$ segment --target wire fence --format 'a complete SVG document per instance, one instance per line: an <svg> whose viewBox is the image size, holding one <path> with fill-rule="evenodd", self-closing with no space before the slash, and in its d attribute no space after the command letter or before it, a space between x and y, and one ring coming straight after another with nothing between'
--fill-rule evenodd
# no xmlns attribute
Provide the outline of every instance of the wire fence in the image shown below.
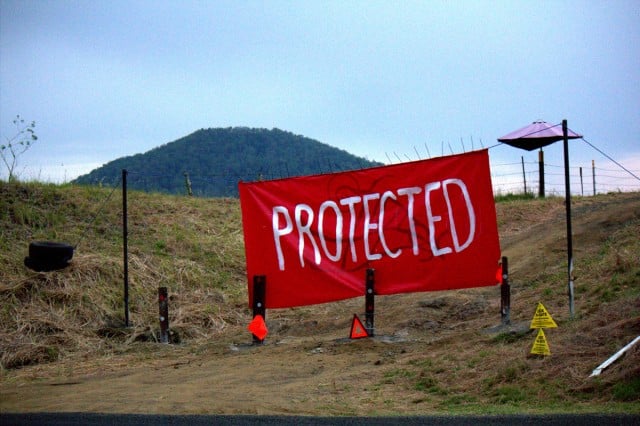
<svg viewBox="0 0 640 426"><path fill-rule="evenodd" d="M181 170L180 165L173 165L170 173L156 173L145 170L128 169L130 189L151 192L182 194L203 197L238 197L238 181L249 182L287 178L303 174L311 174L308 169L301 173L299 165L282 161L277 164L244 170L233 169L229 168L209 171L203 173L192 170ZM565 171L563 165L544 162L544 155L541 161L525 161L523 156L520 161L506 163L490 164L494 195L523 194L531 194L541 196L565 195ZM589 142L584 141L610 160L604 162L605 168L593 160L586 164L573 164L569 169L570 190L572 196L586 196L612 192L625 192L640 191L640 170L627 169ZM331 173L344 170L330 158L315 158L312 174ZM98 180L89 182L94 185L112 187L120 178L120 170L113 169ZM388 164L412 161L414 155L392 152L393 156L387 154ZM34 176L25 173L27 180L34 179L41 182L39 173ZM54 179L60 182L68 182L65 169L64 179ZM450 154L442 144L442 155ZM454 149L447 143L449 152L454 155ZM414 147L416 157L421 158L419 151ZM431 155L425 143L426 154L431 159ZM363 164L350 166L364 168ZM639 161L632 160L636 167ZM462 143L463 151L466 146Z"/></svg>
<svg viewBox="0 0 640 426"><path fill-rule="evenodd" d="M164 238L150 234L149 230L156 228L157 215L145 215L141 203L149 202L149 197L142 193L126 195L127 188L164 192L161 188L169 188L177 182L183 189L181 196L211 196L206 187L212 185L222 188L222 192L215 195L222 197L237 197L238 181L250 182L291 177L289 167L282 167L275 171L265 170L250 170L245 173L227 172L204 174L194 174L187 171L173 174L145 173L134 170L127 170L112 179L105 179L96 184L110 189L106 198L102 200L96 200L97 207L94 215L87 223L86 228L78 238L74 248L81 244L87 235L88 229L93 227L108 203L113 207L119 191L123 201L122 217L123 221L122 235L124 251L124 278L125 294L124 298L125 324L129 322L129 267L130 259L135 259L134 272L142 268L148 268L148 260L144 254L144 247L152 246L157 252L164 253L166 246ZM494 195L523 194L527 193L538 194L544 181L544 196L553 195L564 196L565 175L563 166L549 163L525 161L522 156L522 161L490 165ZM640 191L640 182L636 177L640 171L597 167L594 160L589 166L570 166L571 195L589 196L602 193ZM127 199L134 214L131 228L128 227ZM174 210L165 207L164 215L179 217L179 206ZM326 169L319 172L330 173L337 170ZM162 281L162 272L154 271L159 275L158 280ZM114 234L112 228L110 234L112 239Z"/></svg>
<svg viewBox="0 0 640 426"><path fill-rule="evenodd" d="M180 194L201 197L238 197L238 181L251 182L293 177L292 168L283 166L270 170L222 171L203 174L189 171L178 172L171 174L149 173L128 168L131 189L152 192ZM540 163L535 161L520 161L507 163L490 164L494 195L521 194L527 193L539 196L543 186L545 196L565 196L564 165L544 162L542 180L540 173ZM640 176L640 170L635 169L625 170L614 166L601 167L594 162L581 165L572 165L569 170L571 196L585 196L613 192L629 192L640 191L640 181L627 171ZM98 186L113 187L121 178L119 174L91 183ZM318 168L318 173L331 173L339 171L339 167ZM25 175L22 180L29 181L33 180L43 182L41 178ZM68 183L68 179L57 179L62 183Z"/></svg>
<svg viewBox="0 0 640 426"><path fill-rule="evenodd" d="M231 172L206 174L196 174L188 172L177 173L173 175L162 174L146 174L129 170L129 185L131 189L155 192L175 193L175 188L182 188L179 194L203 197L238 197L238 181L251 182L292 177L283 169L275 171L248 171L244 173ZM530 161L491 164L491 174L494 195L521 194L531 194L539 196L565 196L565 175L564 166L551 163L542 163ZM572 166L569 170L571 196L589 196L603 193L640 191L640 181L621 169L599 167L594 162L585 166ZM329 173L333 171L322 169L321 173ZM111 186L115 183L103 182L106 186ZM638 170L630 170L636 174L640 173ZM215 192L210 188L216 188Z"/></svg>
<svg viewBox="0 0 640 426"><path fill-rule="evenodd" d="M491 173L494 191L496 195L529 193L539 195L542 187L545 196L554 195L565 195L565 175L564 166L555 164L522 161L514 163L495 164L491 166ZM613 192L623 192L640 191L640 181L623 170L597 167L594 161L588 166L573 166L569 168L570 191L572 196L585 196ZM640 172L636 170L631 171L636 174Z"/></svg>

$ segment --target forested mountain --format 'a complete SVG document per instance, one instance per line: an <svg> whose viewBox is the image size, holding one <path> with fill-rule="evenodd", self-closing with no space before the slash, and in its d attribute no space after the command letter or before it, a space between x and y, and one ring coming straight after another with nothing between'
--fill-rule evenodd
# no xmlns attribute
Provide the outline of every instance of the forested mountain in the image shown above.
<svg viewBox="0 0 640 426"><path fill-rule="evenodd" d="M116 159L72 181L79 184L115 185L121 177L123 168L127 170L127 188L183 195L187 190L187 173L194 196L238 196L237 183L241 180L246 182L358 169L381 165L353 155L315 140L277 129L258 129L242 127L202 129L182 138L153 149L145 153Z"/></svg>

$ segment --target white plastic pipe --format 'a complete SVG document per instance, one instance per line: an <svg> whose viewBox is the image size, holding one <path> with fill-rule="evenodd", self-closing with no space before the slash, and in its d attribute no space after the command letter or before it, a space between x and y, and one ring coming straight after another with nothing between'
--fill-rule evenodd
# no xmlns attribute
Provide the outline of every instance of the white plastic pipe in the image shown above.
<svg viewBox="0 0 640 426"><path fill-rule="evenodd" d="M606 368L620 357L628 350L640 341L640 335L633 340L633 341L628 344L607 360L595 369L590 376L591 377L597 376Z"/></svg>

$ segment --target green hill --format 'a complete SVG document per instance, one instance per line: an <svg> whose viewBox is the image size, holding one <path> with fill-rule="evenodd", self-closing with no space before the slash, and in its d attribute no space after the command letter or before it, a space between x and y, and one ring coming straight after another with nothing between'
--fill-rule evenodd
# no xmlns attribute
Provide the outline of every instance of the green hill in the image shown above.
<svg viewBox="0 0 640 426"><path fill-rule="evenodd" d="M242 127L226 128L202 129L182 138L153 149L145 153L116 159L85 175L79 177L72 183L115 185L121 177L123 168L128 171L127 183L129 188L152 192L183 194L187 191L185 173L189 174L193 195L210 197L221 196L237 196L237 181L254 181L366 168L381 165L309 138L277 129L258 129Z"/></svg>

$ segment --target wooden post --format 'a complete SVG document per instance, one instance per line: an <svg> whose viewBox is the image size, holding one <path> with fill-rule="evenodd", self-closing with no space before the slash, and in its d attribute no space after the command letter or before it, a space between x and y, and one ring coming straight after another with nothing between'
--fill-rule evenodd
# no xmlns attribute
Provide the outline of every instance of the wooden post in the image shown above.
<svg viewBox="0 0 640 426"><path fill-rule="evenodd" d="M255 275L253 281L253 301L252 305L253 309L253 315L254 319L257 315L261 315L266 322L266 307L265 303L266 287L266 276L262 275ZM259 345L264 343L264 339L260 339L255 335L253 335L253 341L254 345Z"/></svg>
<svg viewBox="0 0 640 426"><path fill-rule="evenodd" d="M159 312L160 332L160 342L169 344L169 329L168 306L168 294L167 287L159 287L158 290Z"/></svg>
<svg viewBox="0 0 640 426"><path fill-rule="evenodd" d="M193 196L192 189L192 185L189 176L190 175L186 172L184 172L185 181L185 185L187 190L187 195L189 196Z"/></svg>
<svg viewBox="0 0 640 426"><path fill-rule="evenodd" d="M374 323L374 313L375 303L374 299L375 293L374 287L375 281L375 270L371 268L366 270L365 297L365 326L370 337L373 337L375 334Z"/></svg>
<svg viewBox="0 0 640 426"><path fill-rule="evenodd" d="M580 181L581 189L581 195L584 196L583 178L583 173L581 165L579 168Z"/></svg>
<svg viewBox="0 0 640 426"><path fill-rule="evenodd" d="M510 325L510 289L508 267L508 257L502 257L502 265L501 298L501 317L502 325Z"/></svg>
<svg viewBox="0 0 640 426"><path fill-rule="evenodd" d="M545 188L544 167L544 153L542 149L542 147L539 151L539 156L538 154L539 160L539 197L544 199L545 195Z"/></svg>
<svg viewBox="0 0 640 426"><path fill-rule="evenodd" d="M527 188L526 177L525 169L524 160L523 156L521 156L522 168L523 177L524 187L524 193L526 196L527 192Z"/></svg>
<svg viewBox="0 0 640 426"><path fill-rule="evenodd" d="M129 327L129 291L128 268L128 217L127 208L128 210L127 201L127 170L122 169L122 183L123 197L122 201L123 211L123 226L122 230L123 234L123 264L124 286L124 305L125 327Z"/></svg>

